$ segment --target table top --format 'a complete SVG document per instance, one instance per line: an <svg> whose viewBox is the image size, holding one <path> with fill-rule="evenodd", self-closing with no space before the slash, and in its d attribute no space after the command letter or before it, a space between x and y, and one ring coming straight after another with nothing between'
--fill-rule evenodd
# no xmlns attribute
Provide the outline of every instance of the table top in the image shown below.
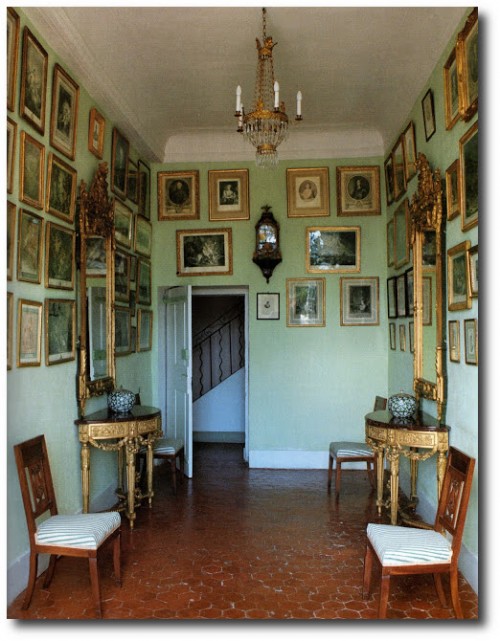
<svg viewBox="0 0 500 641"><path fill-rule="evenodd" d="M445 432L449 431L449 426L440 423L436 418L421 411L416 412L414 416L408 419L397 418L392 415L390 411L386 410L379 410L368 413L364 418L371 426L378 426L386 428L397 429L412 431L432 431Z"/></svg>
<svg viewBox="0 0 500 641"><path fill-rule="evenodd" d="M108 408L105 408L83 417L75 421L76 425L95 423L115 423L126 422L134 420L146 420L157 417L160 413L160 409L153 407L140 405L136 405L126 414L116 414Z"/></svg>

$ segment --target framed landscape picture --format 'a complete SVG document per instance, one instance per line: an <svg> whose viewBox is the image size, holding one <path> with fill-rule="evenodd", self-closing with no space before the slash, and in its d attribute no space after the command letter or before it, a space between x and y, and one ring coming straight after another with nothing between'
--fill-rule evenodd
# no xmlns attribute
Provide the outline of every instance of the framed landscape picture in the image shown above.
<svg viewBox="0 0 500 641"><path fill-rule="evenodd" d="M75 360L76 308L75 300L47 298L44 306L45 314L45 362L47 366L53 365Z"/></svg>
<svg viewBox="0 0 500 641"><path fill-rule="evenodd" d="M41 362L42 324L43 304L40 302L23 299L19 299L18 304L17 335L17 366L21 367L40 366Z"/></svg>
<svg viewBox="0 0 500 641"><path fill-rule="evenodd" d="M115 238L117 243L129 249L132 247L134 230L134 216L132 210L118 199L114 197L114 210L115 232Z"/></svg>
<svg viewBox="0 0 500 641"><path fill-rule="evenodd" d="M208 175L209 197L209 220L213 221L246 220L250 218L249 209L249 190L248 169L241 169L239 170L209 170Z"/></svg>
<svg viewBox="0 0 500 641"><path fill-rule="evenodd" d="M152 235L152 227L150 221L141 216L136 217L135 231L134 248L137 254L147 257L151 257Z"/></svg>
<svg viewBox="0 0 500 641"><path fill-rule="evenodd" d="M312 279L306 278L299 278L297 279L287 279L286 283L287 301L287 326L292 327L321 327L325 326L325 278Z"/></svg>
<svg viewBox="0 0 500 641"><path fill-rule="evenodd" d="M52 153L50 151L48 160L46 198L46 211L54 215L71 224L74 222L76 201L77 175L76 170Z"/></svg>
<svg viewBox="0 0 500 641"><path fill-rule="evenodd" d="M185 230L177 230L177 276L201 275L232 275L233 264L232 259L232 228L222 229Z"/></svg>
<svg viewBox="0 0 500 641"><path fill-rule="evenodd" d="M172 171L158 172L157 177L158 220L192 220L199 219L200 215L199 208L199 170L191 171Z"/></svg>
<svg viewBox="0 0 500 641"><path fill-rule="evenodd" d="M380 215L381 211L380 196L380 171L378 166L352 166L348 167L337 167L336 173L337 179L337 216L365 215Z"/></svg>
<svg viewBox="0 0 500 641"><path fill-rule="evenodd" d="M54 64L52 92L52 102L50 132L50 144L56 149L72 160L75 160L79 93L79 87L60 65Z"/></svg>
<svg viewBox="0 0 500 641"><path fill-rule="evenodd" d="M287 190L287 213L288 217L330 216L329 178L328 167L322 167L320 168L288 168L286 172Z"/></svg>
<svg viewBox="0 0 500 641"><path fill-rule="evenodd" d="M468 286L469 275L468 272L469 267L468 256L468 252L470 248L470 241L467 240L455 246L448 250L448 267L447 271L448 279L448 310L453 311L471 308L471 300L469 295Z"/></svg>
<svg viewBox="0 0 500 641"><path fill-rule="evenodd" d="M129 156L129 140L114 126L112 134L111 176L111 190L124 201L127 196L128 168Z"/></svg>
<svg viewBox="0 0 500 641"><path fill-rule="evenodd" d="M340 273L359 272L361 263L360 248L360 227L308 227L306 231L306 271L312 273Z"/></svg>
<svg viewBox="0 0 500 641"><path fill-rule="evenodd" d="M43 209L44 203L44 182L45 160L45 148L41 143L24 131L21 131L20 140L20 166L19 197L21 201L37 209Z"/></svg>
<svg viewBox="0 0 500 641"><path fill-rule="evenodd" d="M379 281L378 277L361 278L355 277L344 277L340 279L340 324L344 326L363 325L379 325Z"/></svg>
<svg viewBox="0 0 500 641"><path fill-rule="evenodd" d="M478 224L478 202L479 194L478 158L479 154L478 143L478 121L462 136L459 142L460 187L462 231L467 231Z"/></svg>
<svg viewBox="0 0 500 641"><path fill-rule="evenodd" d="M25 210L20 209L19 214L17 252L17 280L40 284L42 275L43 241L44 221L40 216Z"/></svg>
<svg viewBox="0 0 500 641"><path fill-rule="evenodd" d="M138 168L137 163L129 158L128 166L127 187L127 198L137 205L138 202Z"/></svg>
<svg viewBox="0 0 500 641"><path fill-rule="evenodd" d="M115 253L115 301L122 302L128 303L130 298L130 255L117 251Z"/></svg>
<svg viewBox="0 0 500 641"><path fill-rule="evenodd" d="M53 223L49 221L46 226L45 275L45 286L49 288L66 289L70 290L74 288L75 258L75 231Z"/></svg>
<svg viewBox="0 0 500 641"><path fill-rule="evenodd" d="M95 107L91 107L89 114L88 147L89 151L94 154L97 158L102 159L103 155L105 130L105 119Z"/></svg>
<svg viewBox="0 0 500 641"><path fill-rule="evenodd" d="M30 30L25 25L23 33L20 105L20 115L32 125L42 136L45 131L46 107L48 54Z"/></svg>

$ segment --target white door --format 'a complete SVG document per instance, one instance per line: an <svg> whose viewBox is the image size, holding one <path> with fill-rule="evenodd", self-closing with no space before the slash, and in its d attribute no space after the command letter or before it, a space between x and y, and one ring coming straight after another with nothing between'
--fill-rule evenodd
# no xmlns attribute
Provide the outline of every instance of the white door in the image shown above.
<svg viewBox="0 0 500 641"><path fill-rule="evenodd" d="M168 290L164 299L166 306L166 414L167 425L164 431L170 438L182 438L184 442L185 461L184 472L191 479L193 471L192 454L192 383L191 348L192 342L191 319L191 286L178 286Z"/></svg>

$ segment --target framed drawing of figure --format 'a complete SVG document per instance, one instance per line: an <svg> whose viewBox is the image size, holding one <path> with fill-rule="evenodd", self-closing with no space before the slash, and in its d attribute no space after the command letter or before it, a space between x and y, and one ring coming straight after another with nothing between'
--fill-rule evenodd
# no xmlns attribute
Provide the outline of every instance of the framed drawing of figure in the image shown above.
<svg viewBox="0 0 500 641"><path fill-rule="evenodd" d="M22 299L18 299L18 306L17 333L17 367L41 366L41 358L42 326L43 303L36 301Z"/></svg>
<svg viewBox="0 0 500 641"><path fill-rule="evenodd" d="M45 362L47 366L75 360L76 309L76 304L74 300L49 298L45 300Z"/></svg>
<svg viewBox="0 0 500 641"><path fill-rule="evenodd" d="M21 77L20 115L32 125L43 136L45 129L46 101L47 79L48 54L26 25L23 31L23 43Z"/></svg>
<svg viewBox="0 0 500 641"><path fill-rule="evenodd" d="M381 211L380 204L380 171L378 166L353 166L349 167L337 167L336 173L337 181L337 212L338 216L364 215L380 215Z"/></svg>
<svg viewBox="0 0 500 641"><path fill-rule="evenodd" d="M287 186L287 217L330 216L329 180L328 167L322 167L320 168L288 168L286 172Z"/></svg>
<svg viewBox="0 0 500 641"><path fill-rule="evenodd" d="M75 214L77 173L74 169L52 153L49 153L46 194L46 211L56 216L69 223L73 223Z"/></svg>
<svg viewBox="0 0 500 641"><path fill-rule="evenodd" d="M53 77L51 119L50 130L50 144L56 149L73 161L75 157L79 93L79 87L74 81L64 70L61 66L56 63L54 67Z"/></svg>
<svg viewBox="0 0 500 641"><path fill-rule="evenodd" d="M199 219L200 215L199 208L199 173L196 169L192 171L158 172L157 176L158 184L157 194L158 202L158 220L190 220Z"/></svg>
<svg viewBox="0 0 500 641"><path fill-rule="evenodd" d="M44 195L45 147L25 131L21 131L20 142L20 168L19 197L21 201L37 209L43 209Z"/></svg>
<svg viewBox="0 0 500 641"><path fill-rule="evenodd" d="M248 220L250 216L249 207L248 168L239 170L209 170L208 174L209 196L209 220L213 221L228 220Z"/></svg>
<svg viewBox="0 0 500 641"><path fill-rule="evenodd" d="M127 196L128 172L129 150L129 142L117 128L113 128L112 137L111 175L111 190L122 199L125 200Z"/></svg>

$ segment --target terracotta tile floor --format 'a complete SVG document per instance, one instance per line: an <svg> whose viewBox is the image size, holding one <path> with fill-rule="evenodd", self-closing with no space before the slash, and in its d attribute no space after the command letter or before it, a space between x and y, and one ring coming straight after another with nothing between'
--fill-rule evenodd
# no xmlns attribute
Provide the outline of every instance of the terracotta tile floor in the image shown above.
<svg viewBox="0 0 500 641"><path fill-rule="evenodd" d="M375 568L372 580L372 596L363 601L361 593L366 522L377 520L374 495L362 470L343 472L342 494L338 503L326 492L326 470L250 470L243 464L241 445L196 445L193 480L185 480L174 497L165 467L156 468L154 508L140 507L135 529L131 532L125 518L123 526L122 587L117 587L112 578L112 555L106 552L101 559L100 572L104 619L373 619L377 617L378 576ZM9 619L93 619L87 561L62 558L49 590L43 590L42 579L38 580L30 610L21 611L21 594L7 611ZM453 619L452 609L440 607L430 576L393 578L387 617L394 619ZM461 579L460 593L465 619L476 619L478 615L478 598L465 580Z"/></svg>

